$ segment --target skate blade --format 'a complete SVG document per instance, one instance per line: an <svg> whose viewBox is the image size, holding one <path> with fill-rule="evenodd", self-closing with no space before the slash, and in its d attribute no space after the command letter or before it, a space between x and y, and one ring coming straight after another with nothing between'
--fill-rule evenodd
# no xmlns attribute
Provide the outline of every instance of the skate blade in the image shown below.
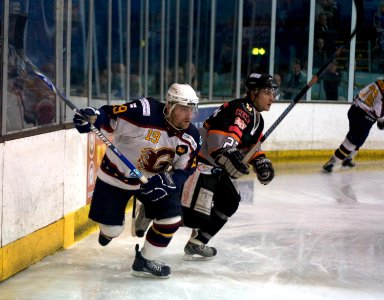
<svg viewBox="0 0 384 300"><path fill-rule="evenodd" d="M206 257L198 255L196 255L184 254L182 258L185 261L204 261L211 260L216 256Z"/></svg>
<svg viewBox="0 0 384 300"><path fill-rule="evenodd" d="M161 279L166 279L171 277L171 275L161 276L157 276L151 273L142 271L138 271L132 270L130 274L136 277L150 278Z"/></svg>

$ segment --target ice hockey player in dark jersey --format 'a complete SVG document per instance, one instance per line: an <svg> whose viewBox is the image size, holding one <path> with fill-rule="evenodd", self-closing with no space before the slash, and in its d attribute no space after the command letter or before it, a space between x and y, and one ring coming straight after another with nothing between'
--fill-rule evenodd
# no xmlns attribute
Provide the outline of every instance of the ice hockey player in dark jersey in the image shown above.
<svg viewBox="0 0 384 300"><path fill-rule="evenodd" d="M139 245L136 245L136 254L132 269L132 275L144 277L169 278L171 273L170 267L157 260L164 251L181 224L181 215L182 211L180 199L182 185L194 171L196 166L196 156L200 148L200 136L197 129L190 123L196 114L198 106L198 97L190 85L174 83L170 87L167 92L165 104L151 98L143 98L121 105L107 105L97 109L89 107L79 110L83 116L75 115L73 121L79 133L90 132L90 121L97 128L110 137L116 148L148 178L148 183L143 184L132 174L127 166L108 148L99 168L89 214L89 218L98 223L100 228L99 243L104 246L122 233L124 226L125 209L128 201L132 196L136 196L144 206L147 216L155 221L147 232L144 244L139 252ZM88 122L84 121L85 115Z"/></svg>
<svg viewBox="0 0 384 300"><path fill-rule="evenodd" d="M246 97L228 102L219 107L204 123L203 128L199 129L202 140L202 147L197 159L198 165L195 173L189 178L185 184L182 197L183 207L183 225L194 229L192 234L184 249L184 260L204 260L213 258L217 253L216 249L207 245L210 240L221 230L231 216L237 211L241 198L235 181L242 176L249 174L249 165L251 165L259 180L262 184L268 184L274 177L274 170L270 161L260 149L251 157L247 164L242 161L244 157L262 136L264 121L260 112L269 110L276 97L277 83L271 75L267 74L252 73L247 78L245 84L247 91Z"/></svg>
<svg viewBox="0 0 384 300"><path fill-rule="evenodd" d="M330 174L336 166L348 168L351 168L355 166L353 159L366 140L373 125L376 121L378 129L383 130L384 128L384 80L379 80L370 83L361 89L355 97L348 111L349 129L344 140L331 157L327 163L323 165L323 171Z"/></svg>

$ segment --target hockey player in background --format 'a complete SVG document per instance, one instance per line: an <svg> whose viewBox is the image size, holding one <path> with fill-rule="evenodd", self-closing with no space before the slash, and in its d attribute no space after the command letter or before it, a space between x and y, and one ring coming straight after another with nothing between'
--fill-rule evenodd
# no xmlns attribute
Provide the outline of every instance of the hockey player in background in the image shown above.
<svg viewBox="0 0 384 300"><path fill-rule="evenodd" d="M332 172L335 166L340 165L343 167L354 167L355 163L353 159L362 145L364 144L374 123L377 122L377 126L380 130L384 130L384 104L383 100L384 90L384 80L379 80L369 84L359 91L359 92L355 97L351 106L348 112L349 126L349 130L343 142L335 151L333 155L326 164L323 165L323 171L328 173Z"/></svg>
<svg viewBox="0 0 384 300"><path fill-rule="evenodd" d="M104 247L123 232L125 211L128 200L135 195L144 206L147 216L155 221L147 232L144 244L139 252L139 245L136 245L136 255L132 267L132 275L144 277L169 278L171 273L169 266L157 260L165 249L181 224L181 215L182 211L180 199L181 187L189 176L194 172L196 165L196 156L200 148L200 136L196 128L191 124L192 118L196 115L198 106L198 97L190 85L173 83L168 90L165 104L151 98L143 98L121 105L106 105L97 110L89 106L80 110L82 115L75 114L73 121L77 129L80 133L90 132L90 123L107 134L111 134L115 145L126 158L136 166L148 179L148 183L143 184L133 175L125 164L108 148L99 169L89 213L89 218L98 223L100 228L99 243Z"/></svg>
<svg viewBox="0 0 384 300"><path fill-rule="evenodd" d="M251 165L259 181L265 185L271 182L274 177L274 170L271 162L259 148L246 164L242 160L249 151L261 138L264 126L264 122L261 112L268 111L275 100L278 85L272 75L266 74L252 73L247 78L245 84L247 91L246 97L228 102L219 107L204 123L203 128L199 129L203 143L197 159L198 163L196 171L186 182L183 191L183 226L193 228L192 234L184 249L183 260L204 260L213 258L217 253L216 249L207 245L210 240L221 230L231 216L237 211L241 198L236 182L237 179L249 173L249 165Z"/></svg>

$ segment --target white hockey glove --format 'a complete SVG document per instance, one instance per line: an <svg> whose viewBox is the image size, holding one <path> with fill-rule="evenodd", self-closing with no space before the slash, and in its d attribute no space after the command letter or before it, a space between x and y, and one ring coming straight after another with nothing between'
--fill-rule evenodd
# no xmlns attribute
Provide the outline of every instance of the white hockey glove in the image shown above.
<svg viewBox="0 0 384 300"><path fill-rule="evenodd" d="M258 179L260 183L266 185L271 182L274 177L274 170L271 161L267 158L263 156L264 157L257 158L253 163L253 169L256 174Z"/></svg>
<svg viewBox="0 0 384 300"><path fill-rule="evenodd" d="M230 177L234 179L237 179L245 175L249 174L249 170L247 165L241 161L245 158L243 156L236 148L232 147L228 147L223 149L220 154L216 157L215 162L226 170Z"/></svg>
<svg viewBox="0 0 384 300"><path fill-rule="evenodd" d="M73 122L77 130L81 133L86 133L91 131L90 126L90 124L94 124L96 122L97 118L100 114L100 111L92 107L86 107L82 109L81 109L77 112L76 113L73 118Z"/></svg>
<svg viewBox="0 0 384 300"><path fill-rule="evenodd" d="M160 173L153 176L149 178L147 183L141 185L141 194L151 201L157 201L171 194L176 191L176 186L174 182L170 173L164 172L165 173Z"/></svg>

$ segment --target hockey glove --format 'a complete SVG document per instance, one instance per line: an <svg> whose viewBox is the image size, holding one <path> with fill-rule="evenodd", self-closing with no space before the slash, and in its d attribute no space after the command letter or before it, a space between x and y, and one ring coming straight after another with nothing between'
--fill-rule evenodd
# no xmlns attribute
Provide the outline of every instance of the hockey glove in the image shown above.
<svg viewBox="0 0 384 300"><path fill-rule="evenodd" d="M100 114L100 112L96 109L91 107L87 107L83 109L81 109L74 115L73 120L75 126L77 130L81 133L86 133L91 131L91 129L90 124L94 124L95 123L97 118Z"/></svg>
<svg viewBox="0 0 384 300"><path fill-rule="evenodd" d="M384 122L379 122L378 120L377 125L377 126L379 130L383 130L384 128Z"/></svg>
<svg viewBox="0 0 384 300"><path fill-rule="evenodd" d="M160 173L153 176L149 178L147 183L142 185L140 190L141 194L151 201L157 201L171 194L176 191L176 186L169 172L163 172L165 173Z"/></svg>
<svg viewBox="0 0 384 300"><path fill-rule="evenodd" d="M218 156L216 157L215 162L219 165L225 169L231 178L236 179L240 178L242 176L249 174L248 166L244 163L242 161L244 157L243 156L236 148L232 147L230 148L224 148Z"/></svg>
<svg viewBox="0 0 384 300"><path fill-rule="evenodd" d="M274 170L271 161L267 158L263 156L256 159L253 163L253 167L254 171L257 175L257 177L260 183L266 185L271 182L274 177Z"/></svg>

